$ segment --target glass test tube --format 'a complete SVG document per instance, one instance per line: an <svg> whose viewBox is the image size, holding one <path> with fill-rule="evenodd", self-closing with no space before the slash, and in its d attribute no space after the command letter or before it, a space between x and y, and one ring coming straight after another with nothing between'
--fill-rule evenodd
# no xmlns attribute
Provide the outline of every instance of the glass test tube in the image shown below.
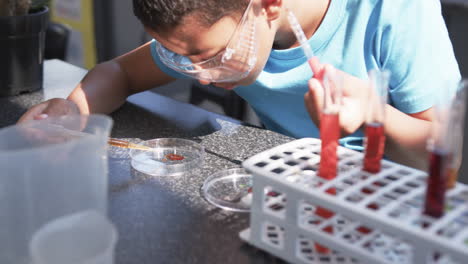
<svg viewBox="0 0 468 264"><path fill-rule="evenodd" d="M390 73L387 71L371 70L369 74L370 81L369 102L369 107L366 113L365 138L365 152L363 166L363 170L372 173L378 173L381 168L381 161L383 156L385 145L384 122L385 124L385 109L387 102L388 92L388 88Z"/></svg>
<svg viewBox="0 0 468 264"><path fill-rule="evenodd" d="M451 135L449 138L450 142L449 142L452 155L450 157L447 168L447 188L450 189L454 187L456 183L458 176L458 172L460 168L462 160L463 144L464 123L465 119L466 105L466 98L467 94L466 89L468 89L468 80L467 80L460 83L457 93L452 103L451 107L449 125L449 130Z"/></svg>
<svg viewBox="0 0 468 264"><path fill-rule="evenodd" d="M334 179L337 174L337 164L338 160L337 153L338 142L340 134L339 119L339 113L342 102L342 95L341 91L342 87L342 79L332 70L326 70L323 80L324 96L324 101L323 108L320 119L321 156L318 176L325 179L330 180ZM333 217L334 213L322 207L317 207L315 214L325 219ZM322 254L328 254L331 250L315 242L315 247L318 252ZM333 233L333 227L328 227L324 231L329 233ZM326 191L331 194L336 194L336 190L332 188Z"/></svg>
<svg viewBox="0 0 468 264"><path fill-rule="evenodd" d="M341 80L334 72L325 72L323 83L324 93L324 100L323 109L320 118L321 160L320 158L319 176L325 179L330 180L335 178L337 173L337 150L340 133L339 120L339 113L342 102L341 85Z"/></svg>
<svg viewBox="0 0 468 264"><path fill-rule="evenodd" d="M427 180L427 185L424 208L424 214L436 218L441 217L444 213L446 185L447 181L447 171L448 165L451 155L451 145L449 131L449 120L452 100L444 100L442 96L436 96L434 97L437 101L434 106L434 118L431 125L432 127L431 134L428 140L429 162L429 176Z"/></svg>
<svg viewBox="0 0 468 264"><path fill-rule="evenodd" d="M321 159L321 163L319 169L319 176L326 179L332 179L336 177L337 165L337 161L336 150L338 145L339 133L339 108L336 107L335 99L341 100L341 86L335 87L331 92L330 87L330 76L324 76L323 72L314 72L314 77L320 79L323 77L323 83L325 94L324 110L321 114L320 129L320 133L322 142ZM288 20L294 33L300 44L307 58L309 64L313 70L312 64L313 54L312 50L302 29L297 19L292 11L288 10ZM324 208L317 207L315 214L326 219L333 217L334 213ZM328 254L331 250L315 242L315 247L318 252L322 254ZM333 228L327 227L325 231L331 233L333 232ZM327 191L332 194L336 194L336 189L331 189ZM335 82L335 86L338 79L332 80ZM339 96L336 95L339 91Z"/></svg>

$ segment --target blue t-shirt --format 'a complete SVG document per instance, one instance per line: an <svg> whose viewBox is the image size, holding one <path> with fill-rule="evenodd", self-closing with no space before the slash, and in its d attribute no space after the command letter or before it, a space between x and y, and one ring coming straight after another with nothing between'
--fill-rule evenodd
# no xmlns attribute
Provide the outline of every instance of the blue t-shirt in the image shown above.
<svg viewBox="0 0 468 264"><path fill-rule="evenodd" d="M309 41L314 53L322 62L332 64L337 68L362 79L367 79L369 70L377 68L390 70L391 74L389 97L389 103L404 113L416 113L429 109L433 104L434 92L448 96L453 95L456 90L447 88L444 82L460 80L460 74L453 50L441 12L440 0L332 0L323 22ZM272 50L266 65L253 85L234 88L235 92L248 102L268 129L296 138L309 137L319 137L319 132L306 111L303 98L308 89L307 82L313 76L301 47L284 50ZM151 52L157 65L166 73L175 77L182 76L163 65L156 54L154 42ZM442 89L447 89L442 93L438 93Z"/></svg>

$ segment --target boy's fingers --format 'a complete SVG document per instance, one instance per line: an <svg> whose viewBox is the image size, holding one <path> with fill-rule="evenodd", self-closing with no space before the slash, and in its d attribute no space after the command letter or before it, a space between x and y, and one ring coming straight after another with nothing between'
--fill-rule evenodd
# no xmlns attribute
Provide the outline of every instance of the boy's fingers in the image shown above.
<svg viewBox="0 0 468 264"><path fill-rule="evenodd" d="M19 119L17 123L20 123L32 120L35 120L38 115L39 117L48 106L48 103L42 103L35 106L34 106L30 109Z"/></svg>
<svg viewBox="0 0 468 264"><path fill-rule="evenodd" d="M198 80L201 85L208 85L211 83L209 81L203 80Z"/></svg>
<svg viewBox="0 0 468 264"><path fill-rule="evenodd" d="M31 108L24 114L20 118L17 123L25 122L31 120L38 120L43 119L48 117L66 115L80 114L78 106L74 103L68 100L60 98L54 98L36 105Z"/></svg>
<svg viewBox="0 0 468 264"><path fill-rule="evenodd" d="M336 69L332 66L334 65L329 64L325 64L324 66L323 64L323 70L325 74L326 72L326 74L331 76L329 77L337 77L336 74L337 76L337 72Z"/></svg>
<svg viewBox="0 0 468 264"><path fill-rule="evenodd" d="M34 118L34 120L42 120L47 118L48 116L48 115L43 113L43 114L36 115Z"/></svg>

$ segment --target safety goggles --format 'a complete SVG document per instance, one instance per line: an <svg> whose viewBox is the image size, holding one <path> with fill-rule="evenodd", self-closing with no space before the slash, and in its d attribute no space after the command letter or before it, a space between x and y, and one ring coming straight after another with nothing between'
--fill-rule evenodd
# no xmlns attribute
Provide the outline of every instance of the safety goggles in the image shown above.
<svg viewBox="0 0 468 264"><path fill-rule="evenodd" d="M245 78L255 66L257 60L256 19L251 7L254 0L251 0L228 43L226 48L210 59L197 63L193 63L188 57L180 55L169 50L156 41L156 51L162 62L168 67L189 77L210 82L234 82Z"/></svg>

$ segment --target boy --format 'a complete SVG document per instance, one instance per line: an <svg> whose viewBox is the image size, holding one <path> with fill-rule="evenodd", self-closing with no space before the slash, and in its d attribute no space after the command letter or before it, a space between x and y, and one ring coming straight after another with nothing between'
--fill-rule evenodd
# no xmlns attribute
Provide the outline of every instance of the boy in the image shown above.
<svg viewBox="0 0 468 264"><path fill-rule="evenodd" d="M317 57L312 64L314 73L322 73L324 68L323 62L333 65L344 79L344 103L341 114L340 123L343 134L348 135L357 131L364 121L364 115L367 105L366 96L368 87L365 82L369 70L374 68L387 69L392 73L389 94L390 102L387 106L386 132L388 149L385 154L395 161L407 163L407 157L400 153L417 152L413 157L425 158L426 139L430 129L434 91L445 89L448 97L455 92L443 86L443 80L460 80L459 71L442 17L439 0L231 0L133 0L135 14L155 40L127 54L99 65L89 72L67 99L53 99L33 107L19 121L49 116L76 113L110 113L119 107L129 95L165 84L177 78L186 76L199 79L202 84L211 84L226 89L233 89L251 105L267 128L294 137L318 137L319 113L323 94L319 79L314 78L286 18L286 9L291 10L297 17Z"/></svg>

